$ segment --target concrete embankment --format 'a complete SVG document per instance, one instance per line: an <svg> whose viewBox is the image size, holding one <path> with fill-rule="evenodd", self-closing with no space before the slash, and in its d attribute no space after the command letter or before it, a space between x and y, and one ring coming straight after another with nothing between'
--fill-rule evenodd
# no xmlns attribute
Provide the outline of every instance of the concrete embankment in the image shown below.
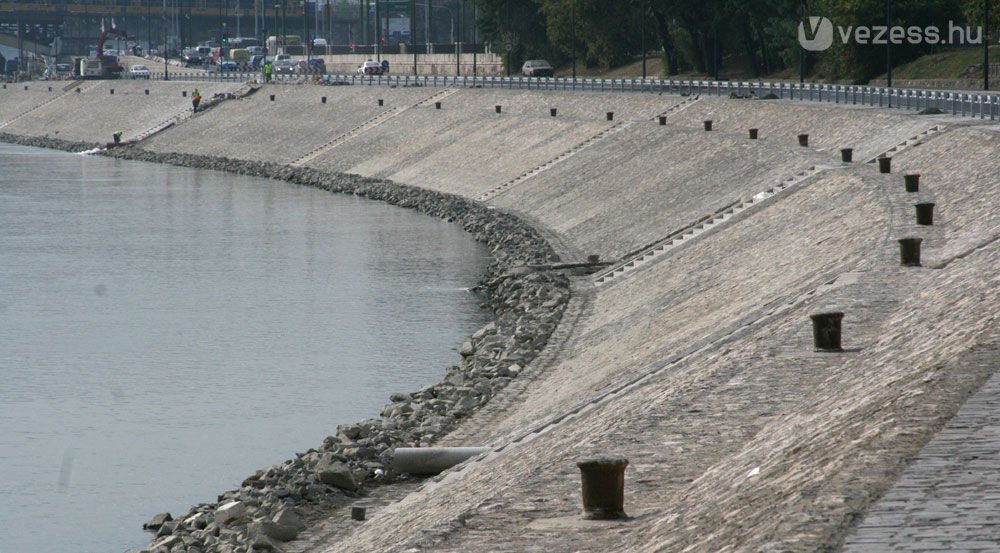
<svg viewBox="0 0 1000 553"><path fill-rule="evenodd" d="M996 343L1000 216L989 204L1000 186L996 131L991 126L865 108L693 97L458 90L270 86L245 100L226 102L119 154L129 157L250 172L357 193L418 206L431 189L471 213L513 213L534 227L523 236L545 237L567 262L593 253L616 263L607 275L546 275L546 286L566 281L573 291L560 323L532 363L497 363L505 385L448 433L432 432L435 445L487 445L494 452L434 479L396 503L361 499L371 510L362 524L339 511L281 547L288 551L834 551L926 442L995 371L997 356L981 351ZM610 453L627 456L624 521L591 522L580 519L578 458ZM365 446L366 426L350 425L321 449L292 460L287 468L316 492L340 481L331 465ZM810 314L843 311L843 351L814 351ZM253 509L259 493L281 498L276 469L252 476L240 491ZM452 397L432 390L398 397L384 414L390 419L419 403L422 411ZM897 238L922 237L921 266L902 266ZM937 203L934 225L915 224L914 203ZM462 349L466 360L476 360L487 342L481 334ZM922 173L919 192L904 191L902 172ZM892 174L863 161L884 153L892 156ZM164 534L178 552L194 533ZM515 343L535 343L535 329L513 334ZM856 163L840 163L839 148L854 147ZM42 135L27 116L18 121L27 136ZM487 222L476 231L495 240L499 228ZM528 278L535 271L503 269L508 278ZM501 243L518 243L523 235L502 230ZM223 551L213 540L203 539L203 551ZM797 142L803 132L811 135L807 148ZM515 253L511 265L529 260Z"/></svg>

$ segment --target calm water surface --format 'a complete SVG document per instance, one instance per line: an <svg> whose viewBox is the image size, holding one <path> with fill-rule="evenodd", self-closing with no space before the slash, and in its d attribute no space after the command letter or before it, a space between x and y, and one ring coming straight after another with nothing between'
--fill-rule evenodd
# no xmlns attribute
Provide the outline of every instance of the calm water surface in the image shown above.
<svg viewBox="0 0 1000 553"><path fill-rule="evenodd" d="M269 180L0 145L0 473L0 553L120 553L149 543L140 525L156 512L184 513L192 505L235 487L252 472L318 445L338 424L375 416L393 391L412 391L439 379L448 365L457 362L457 346L487 319L475 296L463 291L477 282L489 253L456 226L384 204Z"/></svg>

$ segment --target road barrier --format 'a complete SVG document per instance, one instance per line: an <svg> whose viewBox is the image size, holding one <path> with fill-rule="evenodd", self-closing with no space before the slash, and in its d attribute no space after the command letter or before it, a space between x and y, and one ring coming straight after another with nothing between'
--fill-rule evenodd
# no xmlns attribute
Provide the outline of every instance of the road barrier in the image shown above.
<svg viewBox="0 0 1000 553"><path fill-rule="evenodd" d="M648 79L540 78L518 77L373 75L348 75L285 74L273 76L272 84L298 84L306 82L333 85L358 85L400 87L444 87L603 92L717 96L754 100L783 99L795 101L877 107L913 111L927 111L973 118L996 120L1000 117L1000 95L996 94L832 84L769 82ZM261 82L259 73L228 72L185 72L178 70L168 72L169 80L204 82ZM152 73L152 78L163 80L164 72Z"/></svg>

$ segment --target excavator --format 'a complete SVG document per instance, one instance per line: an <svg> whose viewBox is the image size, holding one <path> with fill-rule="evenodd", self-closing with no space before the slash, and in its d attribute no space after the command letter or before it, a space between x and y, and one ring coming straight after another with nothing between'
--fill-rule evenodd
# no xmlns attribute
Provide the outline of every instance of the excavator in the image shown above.
<svg viewBox="0 0 1000 553"><path fill-rule="evenodd" d="M120 63L117 55L104 53L104 45L107 39L112 36L123 38L127 38L126 34L118 30L112 19L111 29L106 29L102 19L101 33L98 40L96 50L96 56L76 59L75 68L78 77L82 79L113 79L120 78L124 70Z"/></svg>

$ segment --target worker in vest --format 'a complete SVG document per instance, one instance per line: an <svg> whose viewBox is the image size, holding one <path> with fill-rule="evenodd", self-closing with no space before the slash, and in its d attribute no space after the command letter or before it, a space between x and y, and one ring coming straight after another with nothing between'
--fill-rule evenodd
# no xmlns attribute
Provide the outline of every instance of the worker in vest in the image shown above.
<svg viewBox="0 0 1000 553"><path fill-rule="evenodd" d="M114 143L116 146L121 144L121 138L123 134L120 130L113 133L113 137Z"/></svg>
<svg viewBox="0 0 1000 553"><path fill-rule="evenodd" d="M201 96L199 90L195 88L192 95L192 99L193 111L196 113L201 100Z"/></svg>
<svg viewBox="0 0 1000 553"><path fill-rule="evenodd" d="M270 61L266 61L263 66L263 72L265 83L270 83L273 69L273 65Z"/></svg>

